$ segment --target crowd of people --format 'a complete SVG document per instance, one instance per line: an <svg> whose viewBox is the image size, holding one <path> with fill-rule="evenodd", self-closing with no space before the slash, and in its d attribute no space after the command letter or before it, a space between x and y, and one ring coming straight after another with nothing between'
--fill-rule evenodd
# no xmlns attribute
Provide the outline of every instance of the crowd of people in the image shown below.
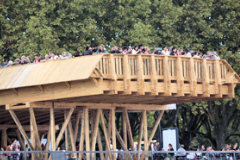
<svg viewBox="0 0 240 160"><path fill-rule="evenodd" d="M149 151L163 151L160 153L156 153L152 155L150 153L149 158L151 160L163 160L167 158L169 159L167 160L215 160L219 159L224 160L229 160L240 159L240 147L237 142L233 145L231 144L227 144L220 150L225 152L213 153L217 150L214 150L212 146L205 147L205 145L203 145L200 147L196 147L190 146L187 152L184 148L184 145L181 144L175 153L172 145L173 144L169 144L168 146L168 149L161 148L160 144L157 142L153 144L152 147L149 147ZM169 153L163 153L166 151L171 152ZM236 152L236 154L234 155L232 154Z"/></svg>
<svg viewBox="0 0 240 160"><path fill-rule="evenodd" d="M190 146L187 152L184 148L184 145L181 144L177 150L174 150L174 148L172 144L168 144L168 148L162 148L159 142L155 142L150 144L148 151L150 151L148 154L149 160L197 160L195 159L202 160L215 160L219 159L224 160L234 160L233 157L235 157L235 159L240 159L240 146L236 143L232 145L233 144L226 144L221 151L224 151L228 153L218 152L220 153L214 153L215 150L214 150L212 146L205 147L205 145L203 145L199 147L194 147ZM0 155L0 160L20 160L24 159L23 154L17 153L8 153L5 151L20 151L20 146L17 140L15 139L12 144L7 146L6 148L2 147L1 146ZM120 154L116 153L116 157L119 157L116 159L122 160L123 158L121 152ZM31 158L31 154L27 153L25 158L28 160L32 159ZM25 151L30 151L30 150L27 144L25 147ZM110 148L112 151L113 147L110 140ZM137 143L135 146L135 151L137 151ZM141 152L145 146L141 146ZM57 151L61 151L60 146L57 150ZM96 151L98 151L98 147L96 145ZM121 148L120 150L116 150L119 151L123 151ZM77 147L77 152L79 149L79 147ZM162 151L159 153L155 153L159 151ZM129 148L129 151L131 151L131 148ZM237 153L234 156L233 153ZM42 147L44 148L44 144Z"/></svg>
<svg viewBox="0 0 240 160"><path fill-rule="evenodd" d="M150 54L161 55L178 56L182 56L198 58L216 59L220 59L216 51L208 51L205 55L201 52L197 52L191 49L187 50L182 49L178 49L174 47L167 47L159 48L161 47L156 47L152 50L150 50L150 48L143 45L134 46L133 49L131 46L127 47L122 47L114 46L109 50L107 50L105 46L101 44L97 48L96 46L92 47L87 46L85 50L86 51L80 52L82 51L77 50L74 56L69 52L67 51L63 52L59 55L58 55L54 52L50 52L43 57L42 57L37 54L34 55L34 57L28 56L24 56L24 55L19 58L15 59L14 61L10 60L4 59L1 64L0 67L6 67L16 65L21 65L31 63L36 63L59 59L66 59L74 57L84 56L88 55L101 54L107 53L116 54L134 54L132 55L140 54Z"/></svg>

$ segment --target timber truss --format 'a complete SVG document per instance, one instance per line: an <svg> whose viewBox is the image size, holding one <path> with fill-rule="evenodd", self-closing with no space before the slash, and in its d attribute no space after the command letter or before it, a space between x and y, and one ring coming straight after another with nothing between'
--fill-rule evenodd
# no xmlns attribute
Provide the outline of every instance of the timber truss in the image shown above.
<svg viewBox="0 0 240 160"><path fill-rule="evenodd" d="M11 141L9 137L17 137L23 145L25 140L32 150L47 150L51 141L52 152L60 146L64 146L68 150L76 150L76 142L79 142L80 152L84 149L87 151L94 151L97 145L99 150L115 150L118 143L124 151L131 147L134 151L134 145L132 133L129 120L129 114L133 112L141 114L141 119L140 128L138 132L138 150L140 150L140 145L143 138L144 140L144 150L147 150L153 138L164 111L167 110L166 104L203 101L235 97L234 89L240 82L239 76L225 60L217 60L183 57L151 55L120 55L106 54L102 55L87 56L41 63L9 67L0 69L0 128L2 131L2 145L6 146ZM147 113L153 111L161 111L154 125L149 136L148 132L147 119ZM122 129L116 128L115 117L116 114L121 114ZM106 159L116 159L115 155L101 154L101 160ZM35 159L49 159L48 155L36 155ZM40 141L45 137L47 140L46 147L42 148ZM128 158L140 159L140 154L133 157L128 156ZM81 154L73 156L81 158ZM91 156L87 154L87 160Z"/></svg>

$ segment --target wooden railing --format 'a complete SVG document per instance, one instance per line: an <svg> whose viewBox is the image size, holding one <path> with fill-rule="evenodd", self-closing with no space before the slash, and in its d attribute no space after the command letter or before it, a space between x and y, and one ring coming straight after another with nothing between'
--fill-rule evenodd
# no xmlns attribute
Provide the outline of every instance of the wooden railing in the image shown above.
<svg viewBox="0 0 240 160"><path fill-rule="evenodd" d="M97 67L102 73L105 79L110 79L113 77L112 74L115 74L117 79L123 79L125 74L129 74L129 79L136 79L140 72L143 79L151 79L152 75L156 73L156 79L160 80L164 80L164 76L168 75L170 80L174 81L175 80L183 79L184 82L195 81L198 83L201 83L207 79L208 79L210 83L216 83L217 74L219 74L221 78L217 80L220 82L224 82L227 74L229 71L223 60L216 60L195 58L185 57L165 56L153 55L113 55L107 54L109 55L104 55L102 59L99 63ZM125 56L128 62L124 62L124 58ZM206 68L203 68L205 64ZM192 72L195 75L191 75ZM180 64L178 61L179 58Z"/></svg>

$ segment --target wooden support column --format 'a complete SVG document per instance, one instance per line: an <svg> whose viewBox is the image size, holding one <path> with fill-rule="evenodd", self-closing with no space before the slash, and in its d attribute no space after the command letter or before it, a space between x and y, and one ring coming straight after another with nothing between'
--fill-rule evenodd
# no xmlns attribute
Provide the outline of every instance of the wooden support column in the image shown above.
<svg viewBox="0 0 240 160"><path fill-rule="evenodd" d="M137 57L137 75L138 87L137 85L138 89L138 95L142 95L146 94L144 92L144 84L143 69L143 64L142 57L143 56L139 55Z"/></svg>
<svg viewBox="0 0 240 160"><path fill-rule="evenodd" d="M47 142L45 146L45 151L48 151L49 149L51 138L51 126L49 124L49 128L47 136Z"/></svg>
<svg viewBox="0 0 240 160"><path fill-rule="evenodd" d="M31 143L34 148L34 150L37 150L36 143L36 138L34 132L33 121L31 115L30 118L30 133ZM36 154L32 154L32 155L31 159L34 160L36 159Z"/></svg>
<svg viewBox="0 0 240 160"><path fill-rule="evenodd" d="M109 57L109 65L110 63L109 68L109 72L111 76L112 81L111 86L111 93L113 94L117 94L116 86L118 86L116 84L117 80L117 76L115 70L115 63L113 54L110 54Z"/></svg>
<svg viewBox="0 0 240 160"><path fill-rule="evenodd" d="M79 147L79 151L83 151L84 150L84 146L85 132L85 121L84 123L85 119L85 113L83 109L81 117L81 129L80 134ZM83 155L84 154L79 154L80 159L82 159Z"/></svg>
<svg viewBox="0 0 240 160"><path fill-rule="evenodd" d="M203 68L202 70L203 76L203 97L210 97L209 86L209 72L206 59L203 59L203 66L202 64Z"/></svg>
<svg viewBox="0 0 240 160"><path fill-rule="evenodd" d="M107 127L108 131L108 135L109 137L108 138L110 143L111 139L112 127L112 116L110 112L112 111L110 111L108 115L105 116L108 117L108 129Z"/></svg>
<svg viewBox="0 0 240 160"><path fill-rule="evenodd" d="M6 147L7 147L7 127L6 129L2 129L1 142L1 146Z"/></svg>
<svg viewBox="0 0 240 160"><path fill-rule="evenodd" d="M65 148L67 152L69 150L69 146L68 139L69 139L68 134L68 130L66 125L65 129L64 134L65 132ZM64 114L64 119L66 122L67 118L67 112L65 109Z"/></svg>
<svg viewBox="0 0 240 160"><path fill-rule="evenodd" d="M143 112L143 124L144 138L144 151L148 151L149 142L148 141L148 136L147 121L147 113L145 109ZM145 155L145 160L148 160L148 155Z"/></svg>
<svg viewBox="0 0 240 160"><path fill-rule="evenodd" d="M84 114L85 122L84 120L85 124L85 141L86 151L90 151L90 147L89 132L89 109L88 108L84 108ZM90 154L86 154L87 157L85 158L88 160L90 160Z"/></svg>
<svg viewBox="0 0 240 160"><path fill-rule="evenodd" d="M194 63L194 58L190 58L190 65L189 69L190 79L190 90L191 96L195 96L193 97L197 96L197 81L195 72L194 68L195 70Z"/></svg>
<svg viewBox="0 0 240 160"><path fill-rule="evenodd" d="M127 141L128 143L127 136L127 132L126 121L126 117L125 119L124 114L122 111L122 121L123 127L122 125L123 133L123 138L126 145L127 147Z"/></svg>
<svg viewBox="0 0 240 160"><path fill-rule="evenodd" d="M37 150L42 150L41 147L41 143L39 134L36 120L33 108L29 108L31 123L31 129L33 129L34 139L32 139L32 142L36 143L35 146ZM31 130L31 134L32 136L32 132ZM33 145L34 147L34 144Z"/></svg>
<svg viewBox="0 0 240 160"><path fill-rule="evenodd" d="M26 142L27 140L27 143L32 151L34 150L34 148L29 140L27 135L21 124L14 111L13 110L9 110L9 112L11 115L14 121L18 127L19 130L23 137Z"/></svg>
<svg viewBox="0 0 240 160"><path fill-rule="evenodd" d="M169 68L168 56L164 56L163 60L164 68L163 66L164 70L164 95L167 96L171 96L171 82Z"/></svg>
<svg viewBox="0 0 240 160"><path fill-rule="evenodd" d="M68 126L70 137L72 147L72 151L76 151L76 145L75 141L76 143L73 130L72 125L71 118L68 124ZM77 155L77 154L75 153L73 154L76 159Z"/></svg>
<svg viewBox="0 0 240 160"><path fill-rule="evenodd" d="M215 60L214 66L215 74L215 92L216 96L214 97L221 98L222 98L222 85L221 72L220 67L219 60Z"/></svg>
<svg viewBox="0 0 240 160"><path fill-rule="evenodd" d="M134 143L132 134L131 127L129 119L127 110L125 109L122 111L124 112L124 116L126 123L128 135L130 143L130 145L133 152L135 148L134 146Z"/></svg>
<svg viewBox="0 0 240 160"><path fill-rule="evenodd" d="M115 108L111 109L111 118L112 132L112 146L113 146L112 150L115 151L116 151L116 133L115 118ZM116 160L116 155L114 152L113 156L113 160Z"/></svg>
<svg viewBox="0 0 240 160"><path fill-rule="evenodd" d="M95 151L96 145L97 136L98 132L99 125L100 115L100 109L98 109L97 112L96 117L94 122L94 126L92 132L92 138L91 147L91 151Z"/></svg>
<svg viewBox="0 0 240 160"><path fill-rule="evenodd" d="M157 83L158 83L156 70L155 57L154 55L151 55L151 94L154 95L158 95L157 88Z"/></svg>
<svg viewBox="0 0 240 160"><path fill-rule="evenodd" d="M141 145L143 130L143 126L144 116L144 112L141 113L141 118L139 130L138 140L137 151L140 151L141 149ZM139 152L137 156L138 158L137 159L141 158L140 157L140 153Z"/></svg>
<svg viewBox="0 0 240 160"><path fill-rule="evenodd" d="M152 139L154 136L157 129L158 125L160 122L163 116L164 112L163 109L158 116L157 119L154 124L151 134L150 134L148 142L150 143L152 140Z"/></svg>
<svg viewBox="0 0 240 160"><path fill-rule="evenodd" d="M128 57L129 56L125 54L123 57L123 66L124 82L124 94L131 94L131 90L130 81L131 74L130 72L128 60L129 60Z"/></svg>
<svg viewBox="0 0 240 160"><path fill-rule="evenodd" d="M182 65L182 61L180 56L178 56L177 59L177 95L180 96L184 96L183 89L184 81L183 72Z"/></svg>
<svg viewBox="0 0 240 160"><path fill-rule="evenodd" d="M50 123L51 129L50 127L51 133L51 149L52 151L56 151L55 136L55 123L54 108L54 104L53 104L50 109Z"/></svg>
<svg viewBox="0 0 240 160"><path fill-rule="evenodd" d="M65 118L65 120L60 131L56 140L56 150L63 136L64 131L65 132L68 125L71 119L71 117L74 111L74 107L73 109L72 107Z"/></svg>

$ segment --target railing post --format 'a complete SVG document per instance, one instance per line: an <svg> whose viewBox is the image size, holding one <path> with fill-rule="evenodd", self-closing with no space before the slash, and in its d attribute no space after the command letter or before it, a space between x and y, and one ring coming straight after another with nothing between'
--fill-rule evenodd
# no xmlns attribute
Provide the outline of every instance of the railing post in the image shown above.
<svg viewBox="0 0 240 160"><path fill-rule="evenodd" d="M111 85L112 83L111 88L111 92L112 94L116 94L117 92L116 88L117 84L116 86L117 78L117 76L115 70L115 65L114 56L115 55L111 54L109 56L110 67L109 68L109 72L111 76L112 81Z"/></svg>
<svg viewBox="0 0 240 160"><path fill-rule="evenodd" d="M194 59L192 58L190 58L190 65L189 69L190 79L190 92L192 96L197 96L197 91L196 93L197 89L197 82L195 73L194 68Z"/></svg>
<svg viewBox="0 0 240 160"><path fill-rule="evenodd" d="M207 65L207 63L206 59L203 59L203 71L202 69L203 75L203 84L202 82L203 86L203 97L210 97L209 88L209 73Z"/></svg>
<svg viewBox="0 0 240 160"><path fill-rule="evenodd" d="M169 68L168 56L164 56L163 60L164 72L164 95L167 96L171 96L171 81L170 77Z"/></svg>
<svg viewBox="0 0 240 160"><path fill-rule="evenodd" d="M127 94L131 94L130 81L130 75L131 75L130 73L128 61L128 55L124 55L123 58L123 67L124 81L124 93Z"/></svg>
<svg viewBox="0 0 240 160"><path fill-rule="evenodd" d="M137 57L137 74L138 88L138 94L140 95L144 95L144 85L143 70L143 66L142 57L143 56L139 55Z"/></svg>
<svg viewBox="0 0 240 160"><path fill-rule="evenodd" d="M154 95L158 95L157 88L157 80L156 71L155 56L153 55L151 55L151 60L150 58L151 66L150 64L151 68L151 94Z"/></svg>
<svg viewBox="0 0 240 160"><path fill-rule="evenodd" d="M215 60L214 66L215 70L215 90L216 96L217 98L221 98L222 96L222 87L221 72L220 67L219 60Z"/></svg>
<svg viewBox="0 0 240 160"><path fill-rule="evenodd" d="M182 61L179 55L177 58L177 69L178 67L177 72L177 95L180 96L184 96L183 88L184 84L184 79L183 75L182 71L183 73L182 65Z"/></svg>

